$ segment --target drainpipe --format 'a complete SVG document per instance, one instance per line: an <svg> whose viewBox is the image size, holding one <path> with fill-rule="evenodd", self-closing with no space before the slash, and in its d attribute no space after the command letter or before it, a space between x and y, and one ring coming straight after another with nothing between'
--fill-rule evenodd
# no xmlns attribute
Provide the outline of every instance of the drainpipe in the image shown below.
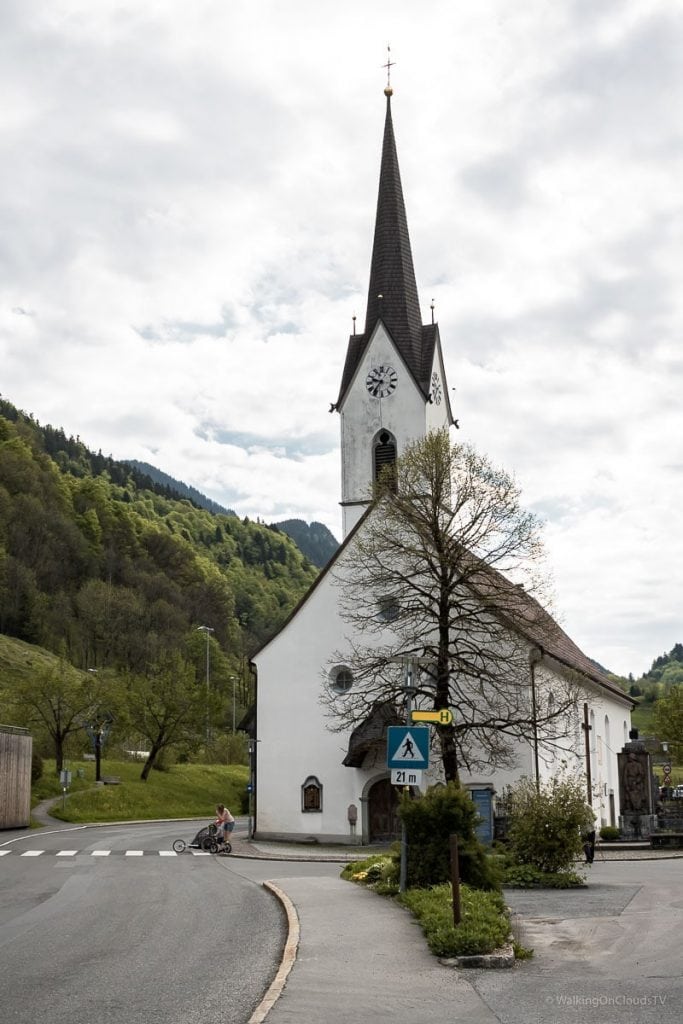
<svg viewBox="0 0 683 1024"><path fill-rule="evenodd" d="M539 647L532 647L529 652L530 680L531 685L532 709L533 745L534 769L534 774L537 792L540 790L539 753L538 744L537 701L535 671L535 666L542 661L543 653Z"/></svg>

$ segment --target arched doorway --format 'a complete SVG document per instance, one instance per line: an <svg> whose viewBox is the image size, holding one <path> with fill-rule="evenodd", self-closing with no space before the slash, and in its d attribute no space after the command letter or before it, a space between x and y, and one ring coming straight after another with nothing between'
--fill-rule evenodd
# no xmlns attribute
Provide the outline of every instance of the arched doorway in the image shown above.
<svg viewBox="0 0 683 1024"><path fill-rule="evenodd" d="M400 837L401 831L401 824L398 814L399 799L397 787L393 786L388 778L383 778L373 784L368 793L368 825L370 842L383 842L392 841Z"/></svg>

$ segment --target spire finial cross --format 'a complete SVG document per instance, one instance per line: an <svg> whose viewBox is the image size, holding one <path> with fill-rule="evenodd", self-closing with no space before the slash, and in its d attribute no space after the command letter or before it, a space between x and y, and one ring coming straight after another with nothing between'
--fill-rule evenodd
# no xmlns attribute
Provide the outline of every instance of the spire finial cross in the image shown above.
<svg viewBox="0 0 683 1024"><path fill-rule="evenodd" d="M393 94L390 81L391 68L396 63L391 61L391 49L389 45L387 45L387 62L383 66L387 71L387 84L385 90L385 95L390 96Z"/></svg>

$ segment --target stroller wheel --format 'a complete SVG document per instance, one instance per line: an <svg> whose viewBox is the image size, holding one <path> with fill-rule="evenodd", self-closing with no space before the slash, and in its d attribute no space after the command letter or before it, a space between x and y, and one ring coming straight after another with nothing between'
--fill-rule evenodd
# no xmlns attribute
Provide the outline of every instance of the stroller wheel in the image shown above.
<svg viewBox="0 0 683 1024"><path fill-rule="evenodd" d="M232 846L230 842L226 840L226 841L224 848L224 852L229 855L232 851Z"/></svg>
<svg viewBox="0 0 683 1024"><path fill-rule="evenodd" d="M202 849L207 852L214 853L217 851L218 845L216 840L213 836L209 836L204 838L202 842Z"/></svg>
<svg viewBox="0 0 683 1024"><path fill-rule="evenodd" d="M184 840L180 839L176 839L173 843L173 850L178 854L182 853L186 848L186 844Z"/></svg>

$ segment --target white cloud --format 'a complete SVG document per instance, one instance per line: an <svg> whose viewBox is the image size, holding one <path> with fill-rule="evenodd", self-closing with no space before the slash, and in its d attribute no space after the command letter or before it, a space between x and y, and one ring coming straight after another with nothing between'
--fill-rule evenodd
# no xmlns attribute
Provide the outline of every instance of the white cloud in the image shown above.
<svg viewBox="0 0 683 1024"><path fill-rule="evenodd" d="M320 519L340 534L338 420L326 411L336 397L353 313L364 319L384 108L382 64L391 41L394 120L423 314L434 296L461 435L518 475L528 502L545 514L562 622L589 654L615 670L640 672L681 637L678 509L683 498L681 438L681 131L683 13L668 0L574 0L570 2L487 0L466 6L438 0L343 4L156 0L145 5L119 0L52 0L30 6L8 0L0 16L3 50L0 123L0 388L9 400L116 456L148 460L245 515Z"/></svg>

